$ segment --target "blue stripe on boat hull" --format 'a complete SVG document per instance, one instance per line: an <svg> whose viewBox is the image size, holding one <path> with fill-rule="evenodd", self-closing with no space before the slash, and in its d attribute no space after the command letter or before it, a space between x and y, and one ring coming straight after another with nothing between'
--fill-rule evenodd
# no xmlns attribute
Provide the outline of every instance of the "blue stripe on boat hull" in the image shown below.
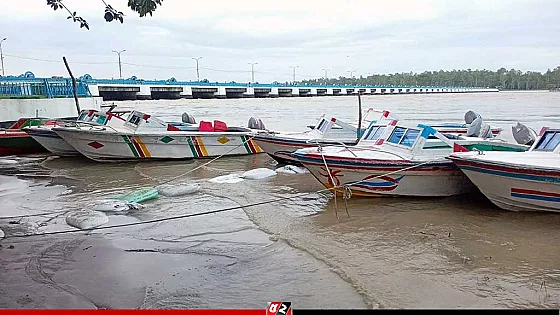
<svg viewBox="0 0 560 315"><path fill-rule="evenodd" d="M544 201L553 202L560 202L560 197L554 197L546 196L534 195L515 193L511 193L511 196L514 197L528 199Z"/></svg>
<svg viewBox="0 0 560 315"><path fill-rule="evenodd" d="M531 180L545 182L556 183L560 183L560 178L547 176L532 175L528 174L523 174L513 173L505 171L490 170L482 168L476 167L471 166L459 165L459 169L482 173L506 177L521 179Z"/></svg>

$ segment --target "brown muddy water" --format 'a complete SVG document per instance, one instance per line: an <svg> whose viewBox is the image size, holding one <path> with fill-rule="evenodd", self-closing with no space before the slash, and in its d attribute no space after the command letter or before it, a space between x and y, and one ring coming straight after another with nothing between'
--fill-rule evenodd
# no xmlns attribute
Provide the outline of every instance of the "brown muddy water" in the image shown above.
<svg viewBox="0 0 560 315"><path fill-rule="evenodd" d="M150 187L201 165L205 160L101 164L83 158L29 157L8 157L0 160L0 217L33 214L38 216L16 219L0 218L0 227L8 237L0 242L0 308L264 308L269 300L293 301L294 308L556 308L560 307L560 215L544 213L516 213L499 210L479 194L442 198L353 198L348 201L348 217L339 199L337 219L334 199L327 193L315 193L322 188L310 174L281 174L261 180L247 180L233 184L208 182L213 177L264 167L276 169L276 162L263 155L222 158L176 181L201 184L197 194L147 201L143 209L125 214L109 214L109 225L134 222L243 205L308 192L306 196L286 201L203 216L93 232L19 238L9 236L76 229L65 224L66 213L49 214L45 213L88 209L96 201L141 187ZM424 122L460 122L468 109L477 110L490 124L507 128L519 120L534 128L560 125L560 93L501 93L445 95L363 96L363 106L389 110L402 119L412 119ZM271 130L302 130L324 112L350 122L356 115L356 99L352 97L323 97L315 98L117 102L119 109L136 108L169 120L179 120L184 111L199 119L222 119L232 125L245 125L250 116L260 117Z"/></svg>

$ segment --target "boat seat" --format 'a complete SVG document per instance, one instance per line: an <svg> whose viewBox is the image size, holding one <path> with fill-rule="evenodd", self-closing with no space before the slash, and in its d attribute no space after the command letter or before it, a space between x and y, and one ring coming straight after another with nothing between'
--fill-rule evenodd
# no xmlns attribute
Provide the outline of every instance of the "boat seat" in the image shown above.
<svg viewBox="0 0 560 315"><path fill-rule="evenodd" d="M227 131L228 129L226 123L218 120L214 120L214 131L219 132Z"/></svg>
<svg viewBox="0 0 560 315"><path fill-rule="evenodd" d="M200 120L199 127L199 131L202 132L212 132L214 131L214 127L213 127L211 122L201 121Z"/></svg>

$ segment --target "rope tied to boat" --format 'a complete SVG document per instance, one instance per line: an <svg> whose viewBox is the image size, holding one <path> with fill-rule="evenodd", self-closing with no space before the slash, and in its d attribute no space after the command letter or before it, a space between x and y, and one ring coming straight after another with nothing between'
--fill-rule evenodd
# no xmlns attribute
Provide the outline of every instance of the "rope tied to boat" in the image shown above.
<svg viewBox="0 0 560 315"><path fill-rule="evenodd" d="M343 198L345 201L350 199L352 196L352 191L350 187L351 186L345 185L343 187Z"/></svg>
<svg viewBox="0 0 560 315"><path fill-rule="evenodd" d="M120 224L102 226L83 229L62 230L31 234L19 234L5 235L3 239L0 238L1 241L8 239L32 237L35 236L58 235L62 234L85 233L93 231L110 229L148 224L163 222L207 215L236 210L275 203L283 201L291 200L312 194L326 192L331 190L331 188L326 188L316 191L299 193L292 196L280 197L255 203L200 212L192 214L188 214L172 216L149 220ZM433 163L440 160L436 159L391 172L374 177L373 179L394 174L421 166L429 163ZM58 211L54 212L19 216L0 217L0 220L5 219L26 217L51 215L65 212L67 211ZM351 197L351 192L350 187L364 182L365 180L355 182L343 185L348 189L347 197Z"/></svg>
<svg viewBox="0 0 560 315"><path fill-rule="evenodd" d="M335 214L338 220L339 218L338 211L337 192L337 188L342 187L342 197L344 201L345 205L345 209L348 217L350 217L347 204L348 200L352 197L352 193L351 186L356 185L365 181L369 180L378 179L390 175L396 174L405 171L420 167L424 165L442 161L446 159L436 159L417 164L380 175L367 179L363 179L359 181L342 185L337 185L332 175L332 173L325 158L323 150L319 142L316 142L317 146L318 146L317 150L320 154L324 165L328 175L332 184L332 188L328 189L333 191L334 195L335 209ZM354 155L355 155L348 147L347 149ZM481 150L478 154L484 154Z"/></svg>
<svg viewBox="0 0 560 315"><path fill-rule="evenodd" d="M244 145L248 142L252 141L252 139L257 136L255 135L248 137L246 140L242 141L239 145L232 148L226 152L214 158L209 161L198 166L188 171L171 178L160 183L159 185L162 185L167 184L175 180L185 176L198 170L210 164L235 150Z"/></svg>
<svg viewBox="0 0 560 315"><path fill-rule="evenodd" d="M318 146L317 150L321 155L327 173L333 186L332 188L334 192L335 212L335 214L337 218L338 221L339 218L338 212L337 191L338 186L333 177L329 167L324 156L322 148L319 142L316 142ZM343 200L344 198L346 212L348 217L350 217L348 210L347 204L347 200L344 197L344 193L343 196ZM351 197L351 192L350 195Z"/></svg>
<svg viewBox="0 0 560 315"><path fill-rule="evenodd" d="M345 210L347 214L347 217L350 218L349 212L348 209L348 201L351 197L352 196L352 192L350 186L346 185L344 185L343 188L343 198L345 205Z"/></svg>

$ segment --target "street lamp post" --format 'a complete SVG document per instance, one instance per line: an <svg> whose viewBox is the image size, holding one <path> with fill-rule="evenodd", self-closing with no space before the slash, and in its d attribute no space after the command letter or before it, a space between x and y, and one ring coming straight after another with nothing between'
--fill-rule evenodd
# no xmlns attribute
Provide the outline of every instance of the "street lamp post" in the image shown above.
<svg viewBox="0 0 560 315"><path fill-rule="evenodd" d="M116 53L118 55L119 69L119 76L121 80L122 78L122 74L121 57L121 53L126 51L126 49L123 50L119 51L117 51L113 50L112 52Z"/></svg>
<svg viewBox="0 0 560 315"><path fill-rule="evenodd" d="M191 58L196 61L196 65L197 77L197 81L200 81L199 70L199 60L203 58L202 57L194 58L195 57Z"/></svg>
<svg viewBox="0 0 560 315"><path fill-rule="evenodd" d="M357 70L349 70L351 71L346 71L350 73L350 78L353 78L353 73Z"/></svg>
<svg viewBox="0 0 560 315"><path fill-rule="evenodd" d="M4 61L3 53L2 48L2 42L8 39L6 38L2 38L4 39L0 40L0 57L2 72L2 76L5 76Z"/></svg>
<svg viewBox="0 0 560 315"><path fill-rule="evenodd" d="M251 65L251 70L252 78L251 82L253 83L255 82L254 75L254 65L259 64L257 63L249 63L247 64Z"/></svg>
<svg viewBox="0 0 560 315"><path fill-rule="evenodd" d="M296 69L300 67L298 66L290 66L293 70L293 81L295 84L296 80Z"/></svg>

